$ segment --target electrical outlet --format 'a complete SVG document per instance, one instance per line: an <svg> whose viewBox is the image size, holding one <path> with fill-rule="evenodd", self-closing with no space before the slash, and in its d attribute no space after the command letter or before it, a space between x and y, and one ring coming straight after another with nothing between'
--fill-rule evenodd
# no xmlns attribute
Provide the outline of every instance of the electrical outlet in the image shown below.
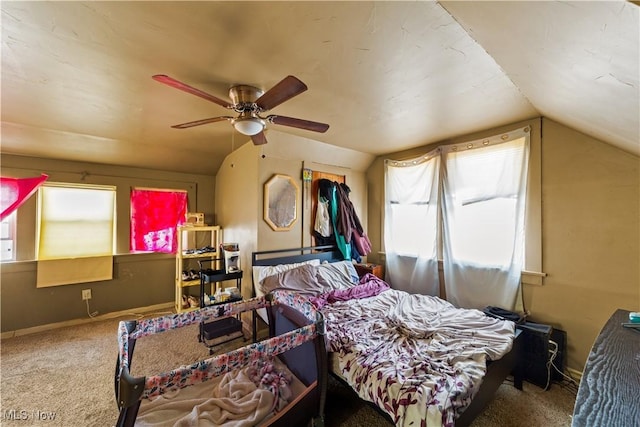
<svg viewBox="0 0 640 427"><path fill-rule="evenodd" d="M91 289L85 289L83 290L82 291L82 300L90 300L92 297L91 293Z"/></svg>

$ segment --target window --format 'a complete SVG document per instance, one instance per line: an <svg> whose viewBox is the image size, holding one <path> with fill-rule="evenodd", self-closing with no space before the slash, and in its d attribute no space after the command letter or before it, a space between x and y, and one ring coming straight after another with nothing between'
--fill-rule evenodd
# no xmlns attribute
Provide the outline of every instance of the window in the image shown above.
<svg viewBox="0 0 640 427"><path fill-rule="evenodd" d="M41 177L26 178L0 177L0 205L1 209L0 218L0 261L12 261L16 259L16 225L17 209L36 192L38 187L49 177L45 174L41 174Z"/></svg>
<svg viewBox="0 0 640 427"><path fill-rule="evenodd" d="M40 177L30 178L22 178L0 177L0 206L1 208L0 219L3 219L17 209L32 196L40 185L47 180L48 175L42 173Z"/></svg>
<svg viewBox="0 0 640 427"><path fill-rule="evenodd" d="M0 223L0 261L11 261L15 260L15 253L16 249L15 246L16 238L15 234L16 220L16 210L14 212L5 217Z"/></svg>
<svg viewBox="0 0 640 427"><path fill-rule="evenodd" d="M46 260L112 255L114 251L115 213L115 188L108 186L85 186L61 184L46 184L41 187L39 194L40 209L37 259Z"/></svg>
<svg viewBox="0 0 640 427"><path fill-rule="evenodd" d="M439 149L421 158L403 162L393 162L387 173L387 198L389 202L388 243L400 254L408 256L436 256L438 244L439 218L448 214L451 246L457 259L462 259L484 265L503 265L510 260L516 228L515 222L520 168L518 164L525 146L523 138L473 151ZM448 178L443 186L443 203L439 202L439 181L446 173ZM440 154L446 161L446 172L440 172ZM447 201L451 209L438 212L442 206L447 206Z"/></svg>
<svg viewBox="0 0 640 427"><path fill-rule="evenodd" d="M39 207L36 256L38 260L36 286L43 287L108 280L113 278L113 255L115 248L115 220L116 194L115 187L107 186L60 184L44 184L39 190Z"/></svg>
<svg viewBox="0 0 640 427"><path fill-rule="evenodd" d="M522 254L524 250L524 239L516 239L517 229L523 225L516 221L518 214L518 199L523 169L526 173L526 150L528 146L524 136L510 141L468 150L445 150L446 174L443 195L444 216L450 235L449 242L452 250L453 258L486 266L508 266L512 261L514 250L514 242L518 242L517 253Z"/></svg>
<svg viewBox="0 0 640 427"><path fill-rule="evenodd" d="M135 188L131 190L130 205L131 210L130 221L131 234L130 243L130 252L146 252L175 253L177 249L177 226L184 223L187 211L187 191Z"/></svg>
<svg viewBox="0 0 640 427"><path fill-rule="evenodd" d="M401 255L419 257L417 256L435 257L437 250L437 225L438 193L437 176L439 168L439 156L425 156L406 164L400 162L403 167L395 168L387 174L387 198L389 202L387 216L389 216L387 235L389 240L387 244L396 249L397 253Z"/></svg>
<svg viewBox="0 0 640 427"><path fill-rule="evenodd" d="M404 161L386 160L385 165L385 220L384 237L388 276L396 288L430 294L440 293L434 282L438 282L438 259L442 260L444 283L447 299L458 306L472 308L489 305L511 308L519 302L517 292L524 268L525 238L525 214L527 206L527 185L531 177L529 173L530 127L480 140L441 146L421 157Z"/></svg>

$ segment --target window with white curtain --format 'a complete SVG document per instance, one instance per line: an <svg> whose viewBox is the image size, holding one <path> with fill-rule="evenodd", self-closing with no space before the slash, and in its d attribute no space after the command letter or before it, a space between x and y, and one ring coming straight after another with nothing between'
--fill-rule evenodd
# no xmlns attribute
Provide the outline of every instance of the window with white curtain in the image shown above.
<svg viewBox="0 0 640 427"><path fill-rule="evenodd" d="M386 246L394 247L399 255L414 256L435 256L437 245L437 179L439 157L426 156L388 171L386 183L388 203L387 215L391 218Z"/></svg>
<svg viewBox="0 0 640 427"><path fill-rule="evenodd" d="M410 292L434 295L438 293L438 266L437 262L438 244L438 179L440 156L433 152L416 159L398 162L390 161L385 162L385 191L387 199L385 206L385 231L384 236L386 252L386 278L395 288Z"/></svg>
<svg viewBox="0 0 640 427"><path fill-rule="evenodd" d="M446 167L449 175L445 185L444 196L453 208L446 211L450 221L451 245L454 258L486 266L507 266L511 261L516 230L517 207L523 154L526 147L524 136L505 143L467 150L446 150ZM520 239L519 244L523 247L519 250L524 251L524 239Z"/></svg>
<svg viewBox="0 0 640 427"><path fill-rule="evenodd" d="M525 238L525 214L527 194L530 128L526 127L506 134L460 144L443 145L421 157L404 161L386 160L385 165L385 220L384 237L387 266L387 278L399 284L398 288L413 292L437 294L440 288L434 281L438 282L438 258L443 261L444 275L447 298L457 306L479 308L490 304L512 309L521 303L517 293L524 264Z"/></svg>

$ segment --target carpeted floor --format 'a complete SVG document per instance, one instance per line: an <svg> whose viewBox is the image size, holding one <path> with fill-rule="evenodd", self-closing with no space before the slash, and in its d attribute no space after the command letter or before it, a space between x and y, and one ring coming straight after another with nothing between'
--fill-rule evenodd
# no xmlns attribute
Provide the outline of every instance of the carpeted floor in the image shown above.
<svg viewBox="0 0 640 427"><path fill-rule="evenodd" d="M0 375L1 413L0 426L71 426L102 427L114 425L118 413L114 396L114 373L117 351L117 318L88 324L2 340L1 344ZM570 426L575 396L570 388L554 384L548 392L526 382L523 392L506 383L499 388L495 399L481 416L473 423L472 427ZM207 357L209 352L197 339L197 330L194 326L140 340L136 346L132 370L134 375L154 374ZM326 412L326 427L388 426L392 425L372 407L357 398L353 392L332 378L328 388ZM235 345L243 344L239 339Z"/></svg>

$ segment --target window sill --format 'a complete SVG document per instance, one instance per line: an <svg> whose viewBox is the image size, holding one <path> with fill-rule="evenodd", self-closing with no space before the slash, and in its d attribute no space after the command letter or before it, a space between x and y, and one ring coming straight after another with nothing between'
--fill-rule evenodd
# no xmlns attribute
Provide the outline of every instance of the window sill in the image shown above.
<svg viewBox="0 0 640 427"><path fill-rule="evenodd" d="M175 254L157 253L129 253L112 255L116 263L123 263L147 261L157 261L167 259L175 260ZM0 263L2 272L12 273L26 271L32 271L37 264L38 260L5 260Z"/></svg>
<svg viewBox="0 0 640 427"><path fill-rule="evenodd" d="M526 285L537 286L544 286L544 278L547 277L547 273L524 270L522 272L521 280L522 284ZM384 263L385 257L385 252L378 252L380 258ZM439 271L443 271L443 263L441 259L438 262Z"/></svg>
<svg viewBox="0 0 640 427"><path fill-rule="evenodd" d="M543 286L544 282L544 278L548 275L546 273L529 271L523 270L521 280L522 284L536 286Z"/></svg>

